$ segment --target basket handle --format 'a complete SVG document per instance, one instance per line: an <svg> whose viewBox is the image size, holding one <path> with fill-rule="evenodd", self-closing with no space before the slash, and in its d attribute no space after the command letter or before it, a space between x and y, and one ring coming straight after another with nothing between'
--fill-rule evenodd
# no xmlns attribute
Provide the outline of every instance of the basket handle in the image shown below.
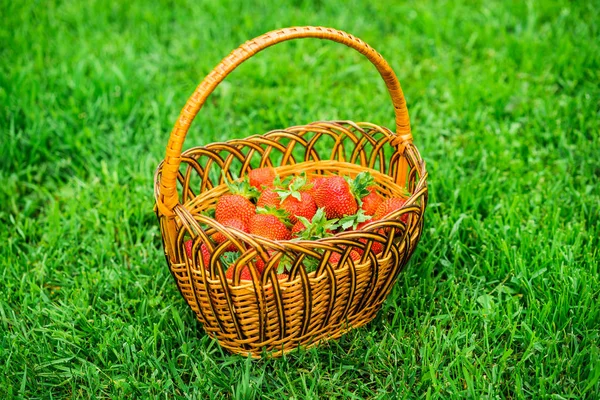
<svg viewBox="0 0 600 400"><path fill-rule="evenodd" d="M198 86L183 108L169 138L159 186L160 195L157 199L157 204L162 213L166 215L173 215L173 209L178 203L176 184L177 180L177 174L181 161L181 151L186 135L193 120L205 102L207 98L224 78L243 62L262 50L272 45L292 39L309 38L325 39L341 43L356 50L367 57L376 67L384 81L390 94L395 109L396 137L392 141L392 145L399 146L400 152L406 144L412 142L412 137L407 107L400 84L395 74L389 65L378 52L359 39L345 32L331 28L306 26L287 28L273 31L246 42L223 59Z"/></svg>

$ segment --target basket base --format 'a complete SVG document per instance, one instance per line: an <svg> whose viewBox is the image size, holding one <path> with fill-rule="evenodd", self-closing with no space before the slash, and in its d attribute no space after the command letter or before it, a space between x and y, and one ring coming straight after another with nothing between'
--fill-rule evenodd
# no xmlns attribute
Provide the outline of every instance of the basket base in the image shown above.
<svg viewBox="0 0 600 400"><path fill-rule="evenodd" d="M210 332L205 330L208 335L219 342L220 346L232 353L250 357L254 359L277 358L289 353L304 351L321 345L331 340L337 339L348 332L366 325L374 319L381 307L381 303L377 305L370 307L368 313L361 315L361 318L355 318L355 321L327 327L323 332L314 332L304 337L300 337L293 341L288 339L277 345L274 343L261 349L251 350L245 350L240 348L238 343L229 343L229 341L221 340L215 335ZM201 318L197 318L198 322L202 322Z"/></svg>

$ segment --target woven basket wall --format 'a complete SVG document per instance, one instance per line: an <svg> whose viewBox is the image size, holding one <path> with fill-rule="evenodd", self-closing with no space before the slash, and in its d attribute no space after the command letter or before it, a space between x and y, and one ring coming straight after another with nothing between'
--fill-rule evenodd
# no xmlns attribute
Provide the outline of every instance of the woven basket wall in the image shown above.
<svg viewBox="0 0 600 400"><path fill-rule="evenodd" d="M181 293L208 334L230 351L255 357L280 355L301 345L307 347L338 337L350 329L362 326L373 319L417 245L422 231L427 195L425 164L412 141L405 102L398 80L385 60L365 43L347 33L327 28L303 27L274 31L246 43L226 57L198 87L182 111L169 140L166 159L158 166L155 178L156 211L159 219L167 263ZM233 69L259 51L281 41L306 37L320 38L340 42L361 52L377 67L390 93L396 115L396 132L374 124L345 121L318 122L274 131L265 134L192 148L182 153L183 141L191 123L210 93ZM227 189L222 172L229 179L242 176L252 168L273 166L281 177L306 172L309 176L337 174L353 176L368 169L374 177L380 194L385 197L406 197L407 201L401 209L358 230L315 241L273 241L225 227L207 215ZM227 279L220 257L231 244L241 253L233 265L235 271L233 279ZM284 258L291 262L289 277L279 279L276 272L277 264ZM220 231L228 240L218 247L209 237ZM207 265L199 252L202 244L208 247L212 255ZM240 280L240 272L247 265L253 280ZM193 239L192 258L186 255L183 243ZM354 261L349 256L352 249L362 253L360 260ZM257 272L256 263L259 259L266 263L262 275ZM309 261L318 267L309 274L304 267ZM334 252L341 255L340 262L332 263L329 259ZM384 247L381 252L373 252L373 246Z"/></svg>

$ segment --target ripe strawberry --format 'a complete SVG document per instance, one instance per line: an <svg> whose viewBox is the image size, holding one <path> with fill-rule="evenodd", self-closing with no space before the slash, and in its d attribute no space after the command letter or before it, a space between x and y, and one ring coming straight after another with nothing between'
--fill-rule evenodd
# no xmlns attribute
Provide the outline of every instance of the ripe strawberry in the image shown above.
<svg viewBox="0 0 600 400"><path fill-rule="evenodd" d="M204 243L202 243L200 249L205 269L209 269L211 255L208 249ZM184 243L185 247L186 254L191 260L192 256L192 252L193 242L192 240L188 240Z"/></svg>
<svg viewBox="0 0 600 400"><path fill-rule="evenodd" d="M366 215L374 215L377 209L383 200L383 197L377 193L375 187L368 187L369 194L363 197L362 198L362 205L361 207L364 211Z"/></svg>
<svg viewBox="0 0 600 400"><path fill-rule="evenodd" d="M222 223L225 221L233 219L238 219L247 224L255 213L255 206L246 198L240 195L234 194L226 194L220 197L216 205L215 216L216 220Z"/></svg>
<svg viewBox="0 0 600 400"><path fill-rule="evenodd" d="M264 207L271 206L277 208L281 205L281 199L279 194L271 187L266 187L261 193L257 201L257 207L266 208Z"/></svg>
<svg viewBox="0 0 600 400"><path fill-rule="evenodd" d="M388 198L381 203L377 209L373 217L374 220L382 219L384 217L388 214L401 208L405 203L407 199L401 198ZM403 214L400 220L406 223L408 220L408 214Z"/></svg>
<svg viewBox="0 0 600 400"><path fill-rule="evenodd" d="M355 230L361 230L364 226L373 221L373 219L367 221L365 221L358 224Z"/></svg>
<svg viewBox="0 0 600 400"><path fill-rule="evenodd" d="M329 259L329 262L333 265L337 265L341 259L342 258L342 254L338 253L332 253ZM353 261L357 261L361 259L361 255L359 252L355 250L351 250L349 256Z"/></svg>
<svg viewBox="0 0 600 400"><path fill-rule="evenodd" d="M251 170L248 174L249 180L250 185L258 189L262 189L263 186L268 187L272 187L276 174L273 168L269 167L264 167Z"/></svg>
<svg viewBox="0 0 600 400"><path fill-rule="evenodd" d="M304 217L310 220L315 214L317 210L317 206L314 200L311 195L306 192L300 192L300 200L293 196L286 197L281 203L281 208L289 213L289 221L294 225L298 220L298 216Z"/></svg>
<svg viewBox="0 0 600 400"><path fill-rule="evenodd" d="M205 244L203 243L200 248L202 256L202 259L206 270L207 269L208 270L210 266L210 262L211 256L210 252Z"/></svg>
<svg viewBox="0 0 600 400"><path fill-rule="evenodd" d="M307 191L314 199L316 192L316 191L323 181L324 182L327 178L328 177L318 176L314 176L309 179L309 183L310 187Z"/></svg>
<svg viewBox="0 0 600 400"><path fill-rule="evenodd" d="M187 257L190 258L192 258L192 253L193 241L191 240L187 240L184 244Z"/></svg>
<svg viewBox="0 0 600 400"><path fill-rule="evenodd" d="M242 221L238 219L229 219L220 223L224 226L237 229L246 233L248 233L248 229L246 225ZM218 232L213 234L211 238L213 240L219 245L225 242L227 239L224 234ZM230 252L239 250L235 245L231 244L230 246L225 249L225 252Z"/></svg>
<svg viewBox="0 0 600 400"><path fill-rule="evenodd" d="M241 271L240 276L240 280L252 280L252 276L248 266L245 266ZM231 279L233 279L233 274L235 269L232 265L232 267L228 268L226 272L226 278Z"/></svg>
<svg viewBox="0 0 600 400"><path fill-rule="evenodd" d="M356 200L351 192L348 182L342 176L331 176L320 182L315 192L315 201L318 207L324 207L327 219L341 218L346 215L350 215L355 214L358 208Z"/></svg>
<svg viewBox="0 0 600 400"><path fill-rule="evenodd" d="M291 230L292 237L297 237L299 233L303 231L306 227L304 223L300 220L298 220L294 225Z"/></svg>
<svg viewBox="0 0 600 400"><path fill-rule="evenodd" d="M373 241L371 247L371 252L372 252L376 255L381 253L383 251L384 247L385 246L381 243L376 241ZM366 244L367 242L367 240L363 238L364 239L359 239L359 241ZM361 250L357 250L362 256L363 251L362 248Z"/></svg>
<svg viewBox="0 0 600 400"><path fill-rule="evenodd" d="M250 221L250 233L273 240L287 240L291 239L291 232L281 220L277 216L270 214L255 214Z"/></svg>
<svg viewBox="0 0 600 400"><path fill-rule="evenodd" d="M267 259L267 262L263 261L263 259L259 256L258 255L255 259L255 265L258 272L262 274L264 270L264 268L268 263L271 259ZM269 257L271 257L275 254L274 250L267 250ZM274 266L277 267L277 265Z"/></svg>
<svg viewBox="0 0 600 400"><path fill-rule="evenodd" d="M256 212L255 205L249 200L257 198L259 193L255 188L251 187L246 178L246 180L239 182L227 182L227 185L231 193L222 195L216 204L215 215L216 220L222 223L227 220L236 219L241 220L244 224L248 225L251 218Z"/></svg>

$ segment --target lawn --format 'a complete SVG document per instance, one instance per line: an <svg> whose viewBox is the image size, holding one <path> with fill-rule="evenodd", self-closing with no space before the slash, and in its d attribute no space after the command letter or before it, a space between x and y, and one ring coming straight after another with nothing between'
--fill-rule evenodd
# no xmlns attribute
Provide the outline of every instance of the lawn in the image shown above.
<svg viewBox="0 0 600 400"><path fill-rule="evenodd" d="M383 1L361 2L294 1L290 3L214 1L1 2L0 40L0 398L313 398L596 398L600 390L600 7L597 2L541 1ZM236 46L271 29L294 25L328 25L353 33L381 52L397 73L407 98L415 141L428 166L430 196L423 237L409 265L374 322L320 348L297 351L280 359L256 361L227 353L206 335L181 297L166 266L153 204L153 171L164 155L169 133L183 104L203 77ZM384 85L374 68L359 54L336 43L303 39L266 50L235 71L213 94L193 125L184 148L324 119L353 119L394 127L393 109Z"/></svg>

